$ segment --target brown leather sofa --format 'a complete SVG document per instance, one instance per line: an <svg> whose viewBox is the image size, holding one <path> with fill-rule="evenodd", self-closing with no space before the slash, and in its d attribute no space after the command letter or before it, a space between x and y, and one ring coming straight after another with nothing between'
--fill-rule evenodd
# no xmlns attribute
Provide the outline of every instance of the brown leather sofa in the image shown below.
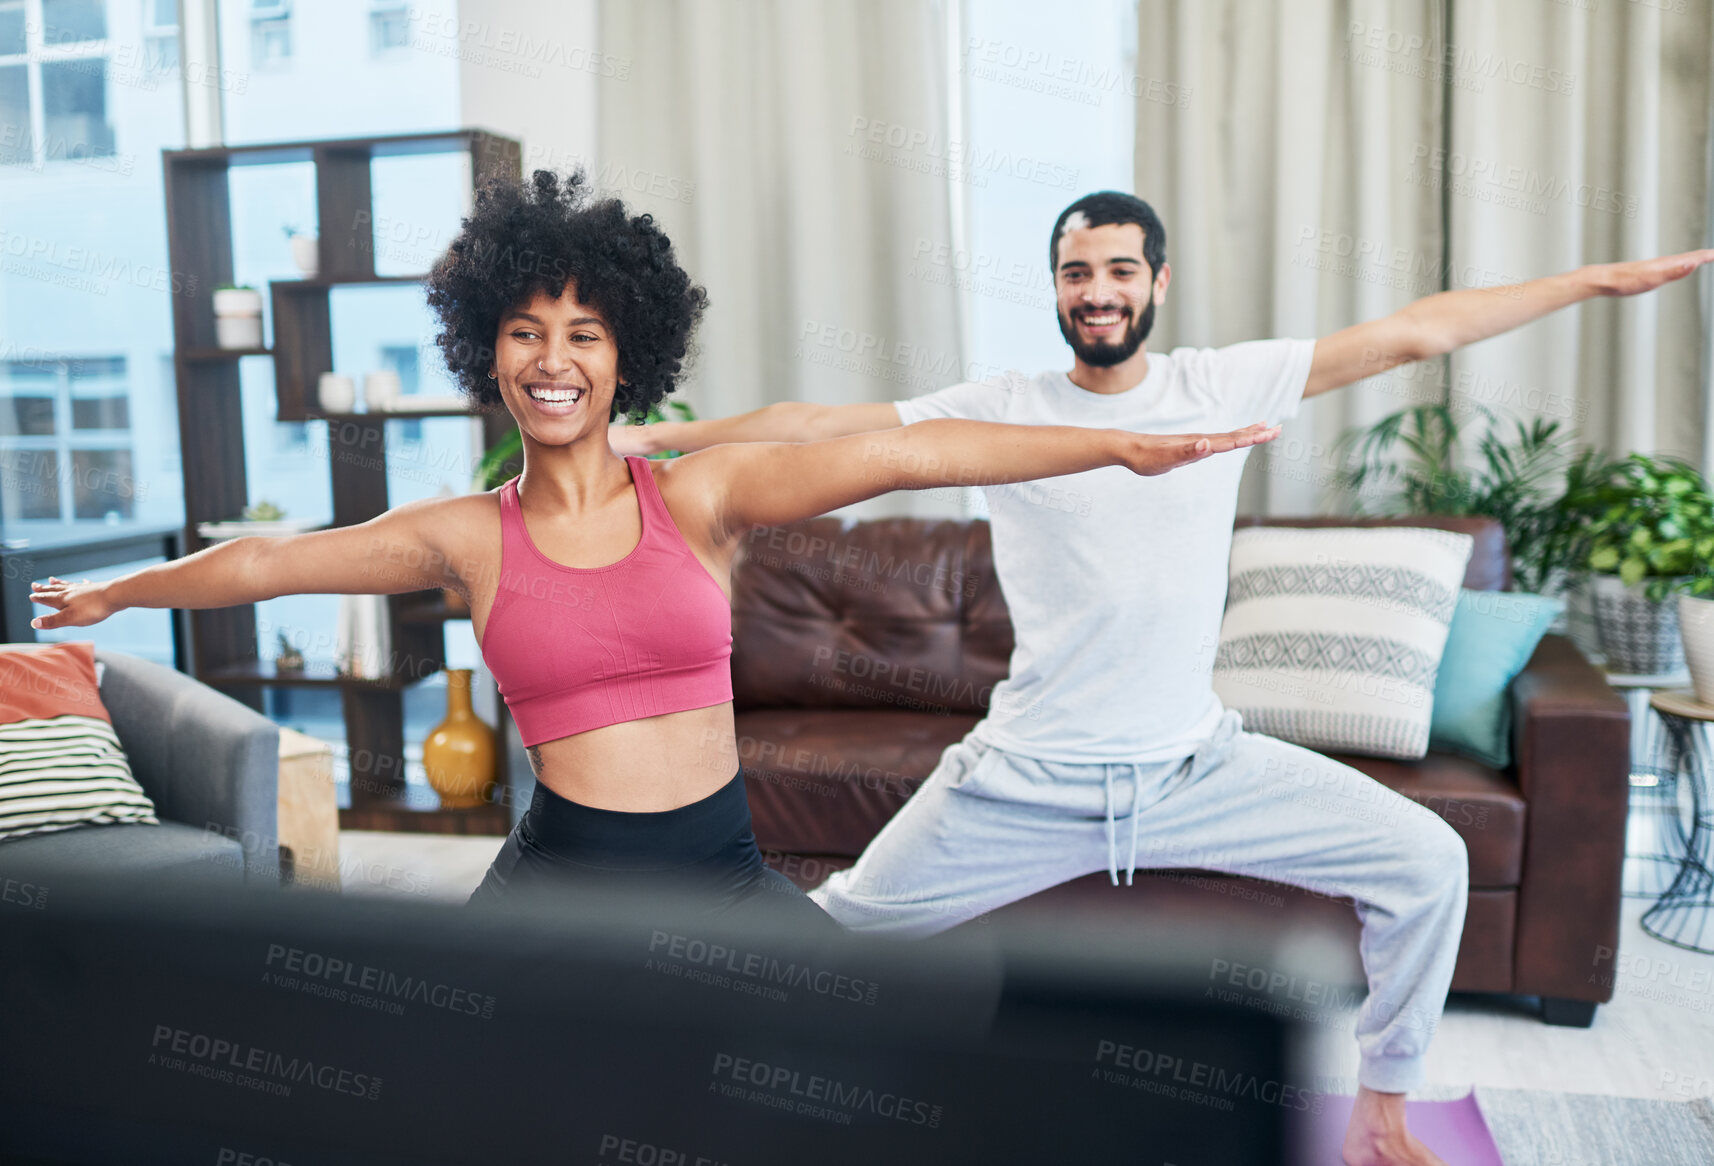
<svg viewBox="0 0 1714 1166"><path fill-rule="evenodd" d="M857 523L824 518L753 532L734 571L734 681L738 737L758 842L771 864L805 888L848 865L934 768L943 748L965 735L984 712L993 685L1005 676L1013 641L1008 610L994 574L987 523L899 519ZM1468 844L1472 890L1452 989L1541 997L1548 1023L1588 1025L1597 1004L1611 999L1618 926L1629 763L1628 707L1568 639L1549 635L1512 687L1515 762L1505 772L1437 751L1416 762L1334 755L1441 814ZM1104 872L1034 896L1006 911L1108 912L1121 917L1206 916L1209 911L1248 913L1277 926L1282 910L1357 934L1351 905L1288 888L1203 872L1138 872L1137 886L1114 888ZM1385 522L1466 531L1477 539L1464 585L1498 591L1510 586L1510 563L1502 529L1489 519L1423 518L1266 520L1279 525L1368 525Z"/></svg>

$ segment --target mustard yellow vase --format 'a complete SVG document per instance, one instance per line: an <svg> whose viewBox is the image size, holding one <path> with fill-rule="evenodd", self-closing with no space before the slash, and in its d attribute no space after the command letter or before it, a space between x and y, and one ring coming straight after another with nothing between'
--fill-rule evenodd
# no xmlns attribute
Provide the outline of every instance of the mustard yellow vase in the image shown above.
<svg viewBox="0 0 1714 1166"><path fill-rule="evenodd" d="M494 782L497 749L494 731L474 713L471 701L472 669L451 669L446 671L448 698L447 717L428 734L423 745L423 761L428 783L438 793L444 808L470 808L486 803Z"/></svg>

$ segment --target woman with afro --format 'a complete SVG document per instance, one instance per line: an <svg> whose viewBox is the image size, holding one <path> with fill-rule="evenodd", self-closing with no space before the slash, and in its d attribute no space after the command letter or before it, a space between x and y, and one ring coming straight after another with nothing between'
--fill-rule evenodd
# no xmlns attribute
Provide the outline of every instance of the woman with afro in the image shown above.
<svg viewBox="0 0 1714 1166"><path fill-rule="evenodd" d="M730 671L730 569L737 547L752 528L807 518L894 490L1027 481L1118 465L1149 476L1276 436L1260 425L1228 434L1156 436L1113 430L938 420L825 441L721 445L662 463L617 455L609 445L609 422L642 414L674 391L707 297L678 264L669 240L650 217L543 170L528 183L490 182L428 279L427 296L443 327L436 340L452 373L477 407L507 409L523 436L523 473L489 493L408 503L361 524L285 538L240 538L109 581L37 584L31 599L55 610L34 622L43 629L93 624L126 607L214 608L298 593L378 594L449 586L468 598L476 639L525 741L538 782L530 805L471 900L478 903L568 887L665 886L697 892L715 913L749 902L826 919L763 861L752 836L735 738Z"/></svg>

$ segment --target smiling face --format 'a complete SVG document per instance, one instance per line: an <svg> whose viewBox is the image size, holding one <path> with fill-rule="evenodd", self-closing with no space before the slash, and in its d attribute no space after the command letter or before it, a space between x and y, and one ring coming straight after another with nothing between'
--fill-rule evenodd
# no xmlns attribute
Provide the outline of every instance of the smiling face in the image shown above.
<svg viewBox="0 0 1714 1166"><path fill-rule="evenodd" d="M501 316L495 347L494 374L505 403L524 433L544 445L567 445L594 431L604 443L617 380L618 349L609 326L595 309L581 303L569 283L558 299L541 292Z"/></svg>
<svg viewBox="0 0 1714 1166"><path fill-rule="evenodd" d="M1158 275L1153 275L1144 257L1144 229L1136 222L1078 227L1079 215L1068 219L1058 239L1054 274L1060 330L1080 361L1095 367L1111 367L1126 362L1140 349L1152 326L1155 307L1163 301L1171 270L1164 262Z"/></svg>

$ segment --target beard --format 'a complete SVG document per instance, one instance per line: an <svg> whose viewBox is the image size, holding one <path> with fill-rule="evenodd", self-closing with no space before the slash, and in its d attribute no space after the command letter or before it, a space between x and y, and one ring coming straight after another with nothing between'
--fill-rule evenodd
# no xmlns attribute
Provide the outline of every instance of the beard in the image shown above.
<svg viewBox="0 0 1714 1166"><path fill-rule="evenodd" d="M1101 341L1086 343L1080 339L1071 318L1061 312L1057 315L1062 335L1081 362L1094 367L1112 367L1123 363L1136 353L1149 334L1154 318L1155 304L1151 296L1144 309L1119 340L1113 342Z"/></svg>

